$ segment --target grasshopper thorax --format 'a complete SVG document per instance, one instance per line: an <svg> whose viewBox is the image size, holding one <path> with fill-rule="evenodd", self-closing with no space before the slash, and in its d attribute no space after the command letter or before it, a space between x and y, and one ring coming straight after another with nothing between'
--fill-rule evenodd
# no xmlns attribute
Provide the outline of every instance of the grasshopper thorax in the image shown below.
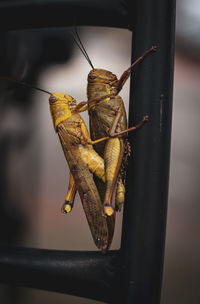
<svg viewBox="0 0 200 304"><path fill-rule="evenodd" d="M61 93L52 93L49 99L50 106L50 110L54 126L55 130L59 124L70 117L76 106L76 100L72 97L69 95Z"/></svg>

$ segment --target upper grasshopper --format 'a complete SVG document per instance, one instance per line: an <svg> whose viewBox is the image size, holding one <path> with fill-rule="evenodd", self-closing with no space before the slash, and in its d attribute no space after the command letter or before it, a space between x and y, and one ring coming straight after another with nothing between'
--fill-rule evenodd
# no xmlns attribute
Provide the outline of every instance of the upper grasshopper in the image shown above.
<svg viewBox="0 0 200 304"><path fill-rule="evenodd" d="M124 202L125 190L123 178L124 169L124 160L126 163L127 155L131 152L127 140L127 131L132 131L138 129L144 122L148 120L148 116L144 116L141 122L136 126L127 129L127 119L123 101L121 97L118 95L129 76L132 68L146 56L151 52L156 50L155 45L148 50L140 57L126 70L124 72L118 80L116 75L107 70L94 68L89 57L84 48L76 30L76 34L79 42L79 47L92 68L88 75L88 79L87 92L88 102L86 103L79 104L77 108L80 111L88 110L89 116L91 138L95 140L102 137L108 136L113 137L115 133L122 134L117 137L108 139L110 140L99 143L94 146L96 151L101 155L104 160L105 168L105 175L106 183L104 184L96 178L95 181L103 201L103 214L109 216L113 214L115 210L120 210ZM116 188L116 198L113 203L113 198Z"/></svg>

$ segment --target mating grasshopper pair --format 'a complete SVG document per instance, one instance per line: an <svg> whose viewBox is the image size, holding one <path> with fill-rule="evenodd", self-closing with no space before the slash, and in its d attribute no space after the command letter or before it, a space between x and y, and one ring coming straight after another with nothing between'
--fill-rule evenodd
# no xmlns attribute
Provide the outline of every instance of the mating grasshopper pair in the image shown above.
<svg viewBox="0 0 200 304"><path fill-rule="evenodd" d="M123 73L119 80L115 75L108 71L100 69L92 69L88 76L88 85L87 89L88 101L76 105L76 101L71 96L63 94L52 94L49 99L51 112L55 129L60 139L62 147L70 169L70 175L68 191L65 202L62 208L64 213L70 212L73 205L74 198L77 190L78 190L92 235L95 243L98 248L105 252L109 249L113 237L115 222L115 210L120 210L124 200L125 190L123 178L123 170L120 170L123 165L123 161L128 150L126 138L127 132L135 130L141 126L148 120L148 116L144 116L141 122L136 126L127 129L127 122L125 109L122 98L117 96L130 74L131 69L148 54L157 48L153 47L147 51ZM89 114L91 138L90 138L86 127L81 117L78 113L87 110ZM116 188L116 194L115 201L113 204L113 198Z"/></svg>

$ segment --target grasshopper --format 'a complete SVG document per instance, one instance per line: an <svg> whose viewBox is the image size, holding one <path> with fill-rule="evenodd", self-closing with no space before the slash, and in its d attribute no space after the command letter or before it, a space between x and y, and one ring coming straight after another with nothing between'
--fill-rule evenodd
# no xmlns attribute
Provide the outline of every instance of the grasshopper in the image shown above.
<svg viewBox="0 0 200 304"><path fill-rule="evenodd" d="M153 46L140 57L126 70L124 72L118 80L114 74L107 70L94 68L76 30L76 35L78 39L77 44L85 57L92 68L88 75L88 79L87 92L88 102L81 103L76 107L81 111L88 110L89 116L91 138L95 140L102 137L108 136L112 137L117 132L120 136L114 138L110 138L108 141L99 143L94 146L99 155L101 155L105 163L105 173L106 183L104 184L94 177L96 183L103 201L103 214L110 217L114 212L115 209L120 211L124 201L125 196L124 177L124 167L127 160L127 157L130 153L130 148L127 139L127 133L124 131L132 131L137 129L143 125L148 119L148 115L144 116L141 122L137 125L128 129L127 128L127 120L123 100L118 94L129 77L133 67L150 53L156 50L156 46ZM115 190L116 188L116 198L114 204L112 203ZM105 96L105 98L99 101L98 98Z"/></svg>
<svg viewBox="0 0 200 304"><path fill-rule="evenodd" d="M96 152L93 148L93 144L106 139L104 138L96 141L92 141L89 135L85 124L80 115L75 111L76 101L69 95L57 93L58 94L51 94L49 99L50 105L50 111L52 116L54 127L58 135L67 161L70 169L70 178L68 192L66 200L70 202L74 200L76 189L78 190L92 235L95 245L103 251L107 251L110 245L112 238L114 229L115 219L113 216L109 222L101 215L102 203L91 173L95 174L99 178L105 183L104 161ZM71 206L67 204L68 208Z"/></svg>

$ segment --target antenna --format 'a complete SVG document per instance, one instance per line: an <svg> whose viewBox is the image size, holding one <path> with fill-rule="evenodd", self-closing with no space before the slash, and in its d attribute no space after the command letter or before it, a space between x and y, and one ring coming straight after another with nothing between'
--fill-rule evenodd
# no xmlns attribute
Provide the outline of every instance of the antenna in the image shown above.
<svg viewBox="0 0 200 304"><path fill-rule="evenodd" d="M52 95L52 93L46 90L36 87L33 86L25 82L20 81L12 78L10 77L4 76L0 76L0 80L3 80L19 84L26 87L40 91L46 93L50 95Z"/></svg>
<svg viewBox="0 0 200 304"><path fill-rule="evenodd" d="M93 70L94 68L94 67L88 54L81 40L76 27L74 27L74 33L72 33L72 36L75 43L77 44L78 48L79 48L86 59L91 67L92 67Z"/></svg>

